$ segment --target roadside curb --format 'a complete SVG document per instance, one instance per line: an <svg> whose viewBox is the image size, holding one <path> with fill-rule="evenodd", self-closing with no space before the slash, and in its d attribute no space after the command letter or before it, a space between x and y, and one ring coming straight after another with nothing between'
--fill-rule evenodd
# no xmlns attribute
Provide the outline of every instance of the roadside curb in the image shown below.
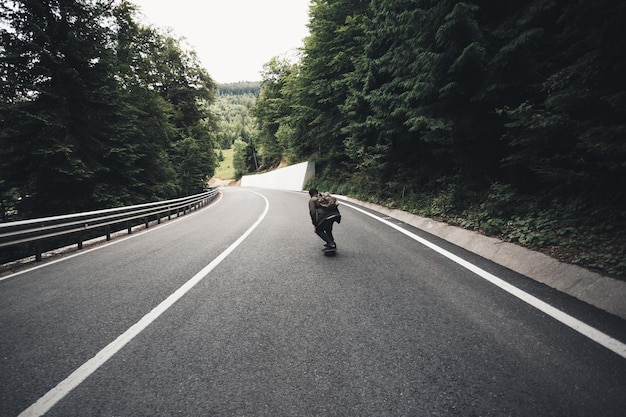
<svg viewBox="0 0 626 417"><path fill-rule="evenodd" d="M621 318L626 320L626 282L607 277L574 265L563 263L544 254L510 243L474 232L419 216L397 209L391 209L372 203L365 202L341 195L336 196L342 200L360 205L418 228L516 272L542 283Z"/></svg>

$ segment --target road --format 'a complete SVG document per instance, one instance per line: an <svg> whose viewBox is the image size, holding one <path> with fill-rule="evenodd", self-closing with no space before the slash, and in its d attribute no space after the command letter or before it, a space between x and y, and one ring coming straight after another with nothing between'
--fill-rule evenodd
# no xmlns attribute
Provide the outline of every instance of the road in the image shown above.
<svg viewBox="0 0 626 417"><path fill-rule="evenodd" d="M342 222L334 228L339 250L336 257L324 257L308 216L306 193L228 187L217 202L185 217L21 273L0 279L0 416L414 416L621 416L626 408L626 359L619 352L626 340L625 322L408 226L341 204ZM445 255L447 251L505 283L587 325L618 348L610 351L603 343L566 324ZM414 235L444 249L439 252L415 239Z"/></svg>

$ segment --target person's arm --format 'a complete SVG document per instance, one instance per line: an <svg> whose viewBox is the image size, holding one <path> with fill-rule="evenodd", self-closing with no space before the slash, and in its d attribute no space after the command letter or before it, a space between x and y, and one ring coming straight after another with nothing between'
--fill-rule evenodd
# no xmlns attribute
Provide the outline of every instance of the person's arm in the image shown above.
<svg viewBox="0 0 626 417"><path fill-rule="evenodd" d="M309 201L309 208L311 220L313 225L316 226L317 224L317 210L316 199L312 197Z"/></svg>

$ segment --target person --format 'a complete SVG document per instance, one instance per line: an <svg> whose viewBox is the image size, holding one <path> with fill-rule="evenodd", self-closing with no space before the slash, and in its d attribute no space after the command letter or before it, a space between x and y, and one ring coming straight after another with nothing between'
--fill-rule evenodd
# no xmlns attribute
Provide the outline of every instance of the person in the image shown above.
<svg viewBox="0 0 626 417"><path fill-rule="evenodd" d="M336 243L333 236L332 229L335 222L340 223L341 219L341 216L336 204L326 207L321 206L319 200L319 193L317 189L313 188L309 190L310 199L308 203L311 220L316 234L325 242L324 249L336 249Z"/></svg>

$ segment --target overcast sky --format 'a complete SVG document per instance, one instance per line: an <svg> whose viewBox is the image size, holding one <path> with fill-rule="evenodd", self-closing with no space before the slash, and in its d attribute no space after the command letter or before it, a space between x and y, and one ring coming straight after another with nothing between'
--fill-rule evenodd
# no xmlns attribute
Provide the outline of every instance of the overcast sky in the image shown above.
<svg viewBox="0 0 626 417"><path fill-rule="evenodd" d="M201 62L214 80L219 83L227 83L241 81L259 81L263 65L275 56L281 56L292 53L303 45L303 40L308 34L308 18L309 0L131 0L139 8L147 23L162 28L172 28L175 37L185 37L190 46L195 50Z"/></svg>

